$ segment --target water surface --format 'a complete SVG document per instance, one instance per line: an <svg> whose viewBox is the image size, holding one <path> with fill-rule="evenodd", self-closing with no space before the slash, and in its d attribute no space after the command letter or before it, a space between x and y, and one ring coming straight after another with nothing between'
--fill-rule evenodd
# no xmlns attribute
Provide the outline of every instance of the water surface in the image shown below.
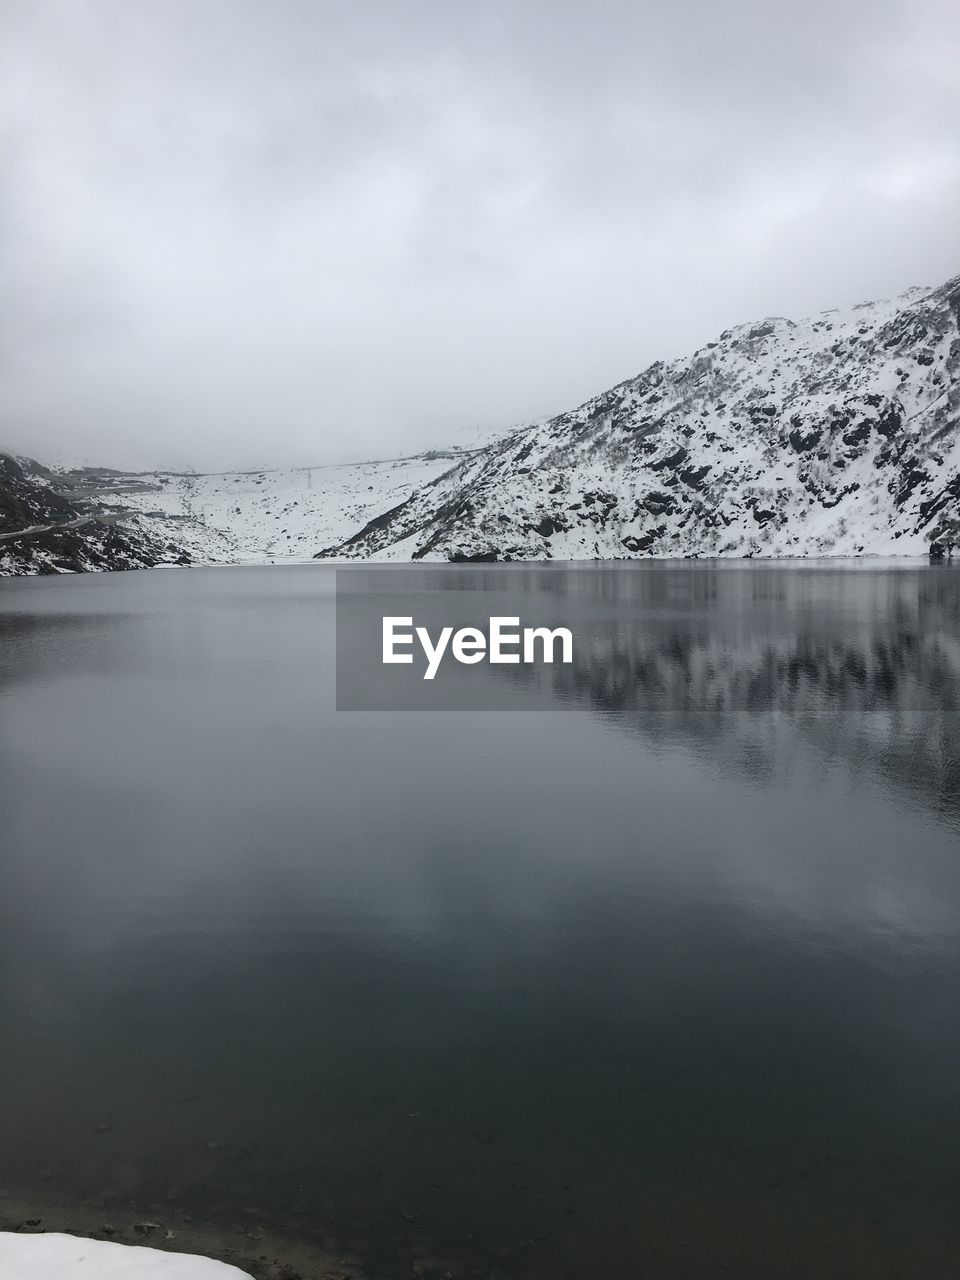
<svg viewBox="0 0 960 1280"><path fill-rule="evenodd" d="M352 1250L372 1276L455 1273L507 1277L955 1277L960 1270L960 577L951 568L662 565L499 572L498 590L522 617L546 596L592 637L573 663L537 683L497 676L512 709L486 712L335 712L333 570L320 566L164 571L0 582L0 1189L19 1204L58 1202L250 1234ZM470 569L433 569L463 590ZM541 706L544 686L563 712L516 708Z"/></svg>

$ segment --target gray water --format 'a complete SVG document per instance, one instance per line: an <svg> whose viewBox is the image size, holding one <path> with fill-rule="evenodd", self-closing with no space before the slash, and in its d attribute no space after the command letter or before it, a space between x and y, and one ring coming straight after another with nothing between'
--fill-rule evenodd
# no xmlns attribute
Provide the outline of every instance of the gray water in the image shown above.
<svg viewBox="0 0 960 1280"><path fill-rule="evenodd" d="M960 578L953 569L678 564L500 575L497 588L522 616L543 592L595 633L588 649L546 679L557 710L538 710L524 681L514 677L509 711L336 712L333 571L319 566L168 571L0 582L0 1202L88 1205L101 1220L124 1214L353 1251L372 1276L444 1274L510 1277L953 1277L960 1271Z"/></svg>

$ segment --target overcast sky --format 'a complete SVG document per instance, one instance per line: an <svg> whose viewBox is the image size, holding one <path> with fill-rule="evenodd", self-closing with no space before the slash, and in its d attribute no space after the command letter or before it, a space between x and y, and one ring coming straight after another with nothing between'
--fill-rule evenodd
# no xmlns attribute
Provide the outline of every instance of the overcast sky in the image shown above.
<svg viewBox="0 0 960 1280"><path fill-rule="evenodd" d="M0 444L47 459L204 468L384 456L461 438L474 426L503 427L566 409L652 362L698 346L729 325L768 314L798 315L940 281L960 271L960 11L955 0L664 0L660 3L572 0L0 0Z"/></svg>

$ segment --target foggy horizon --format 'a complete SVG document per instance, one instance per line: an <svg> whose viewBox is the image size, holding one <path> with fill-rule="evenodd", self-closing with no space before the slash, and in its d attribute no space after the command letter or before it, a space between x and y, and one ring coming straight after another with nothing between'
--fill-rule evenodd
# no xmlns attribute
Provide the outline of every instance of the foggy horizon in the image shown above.
<svg viewBox="0 0 960 1280"><path fill-rule="evenodd" d="M137 469L246 469L393 457L473 439L567 410L658 360L682 356L732 326L771 315L803 316L942 282L960 271L960 13L946 0L813 3L799 16L750 0L720 9L701 0L674 7L491 2L481 12L428 0L395 5L222 0L158 5L116 0L13 0L0 6L0 404L0 446L41 459Z"/></svg>

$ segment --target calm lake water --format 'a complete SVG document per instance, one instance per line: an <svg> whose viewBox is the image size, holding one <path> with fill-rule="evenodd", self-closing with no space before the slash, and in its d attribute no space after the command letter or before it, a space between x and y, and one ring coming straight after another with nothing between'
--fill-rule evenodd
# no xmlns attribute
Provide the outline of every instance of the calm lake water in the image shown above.
<svg viewBox="0 0 960 1280"><path fill-rule="evenodd" d="M960 1271L960 573L950 568L691 564L496 572L499 593L521 617L545 597L590 633L590 643L536 684L496 677L511 709L482 712L336 712L334 692L334 570L319 566L168 571L0 581L0 1202L93 1205L102 1222L124 1214L248 1234L352 1251L376 1277L441 1274L526 1277L956 1278ZM463 591L470 569L434 569Z"/></svg>

